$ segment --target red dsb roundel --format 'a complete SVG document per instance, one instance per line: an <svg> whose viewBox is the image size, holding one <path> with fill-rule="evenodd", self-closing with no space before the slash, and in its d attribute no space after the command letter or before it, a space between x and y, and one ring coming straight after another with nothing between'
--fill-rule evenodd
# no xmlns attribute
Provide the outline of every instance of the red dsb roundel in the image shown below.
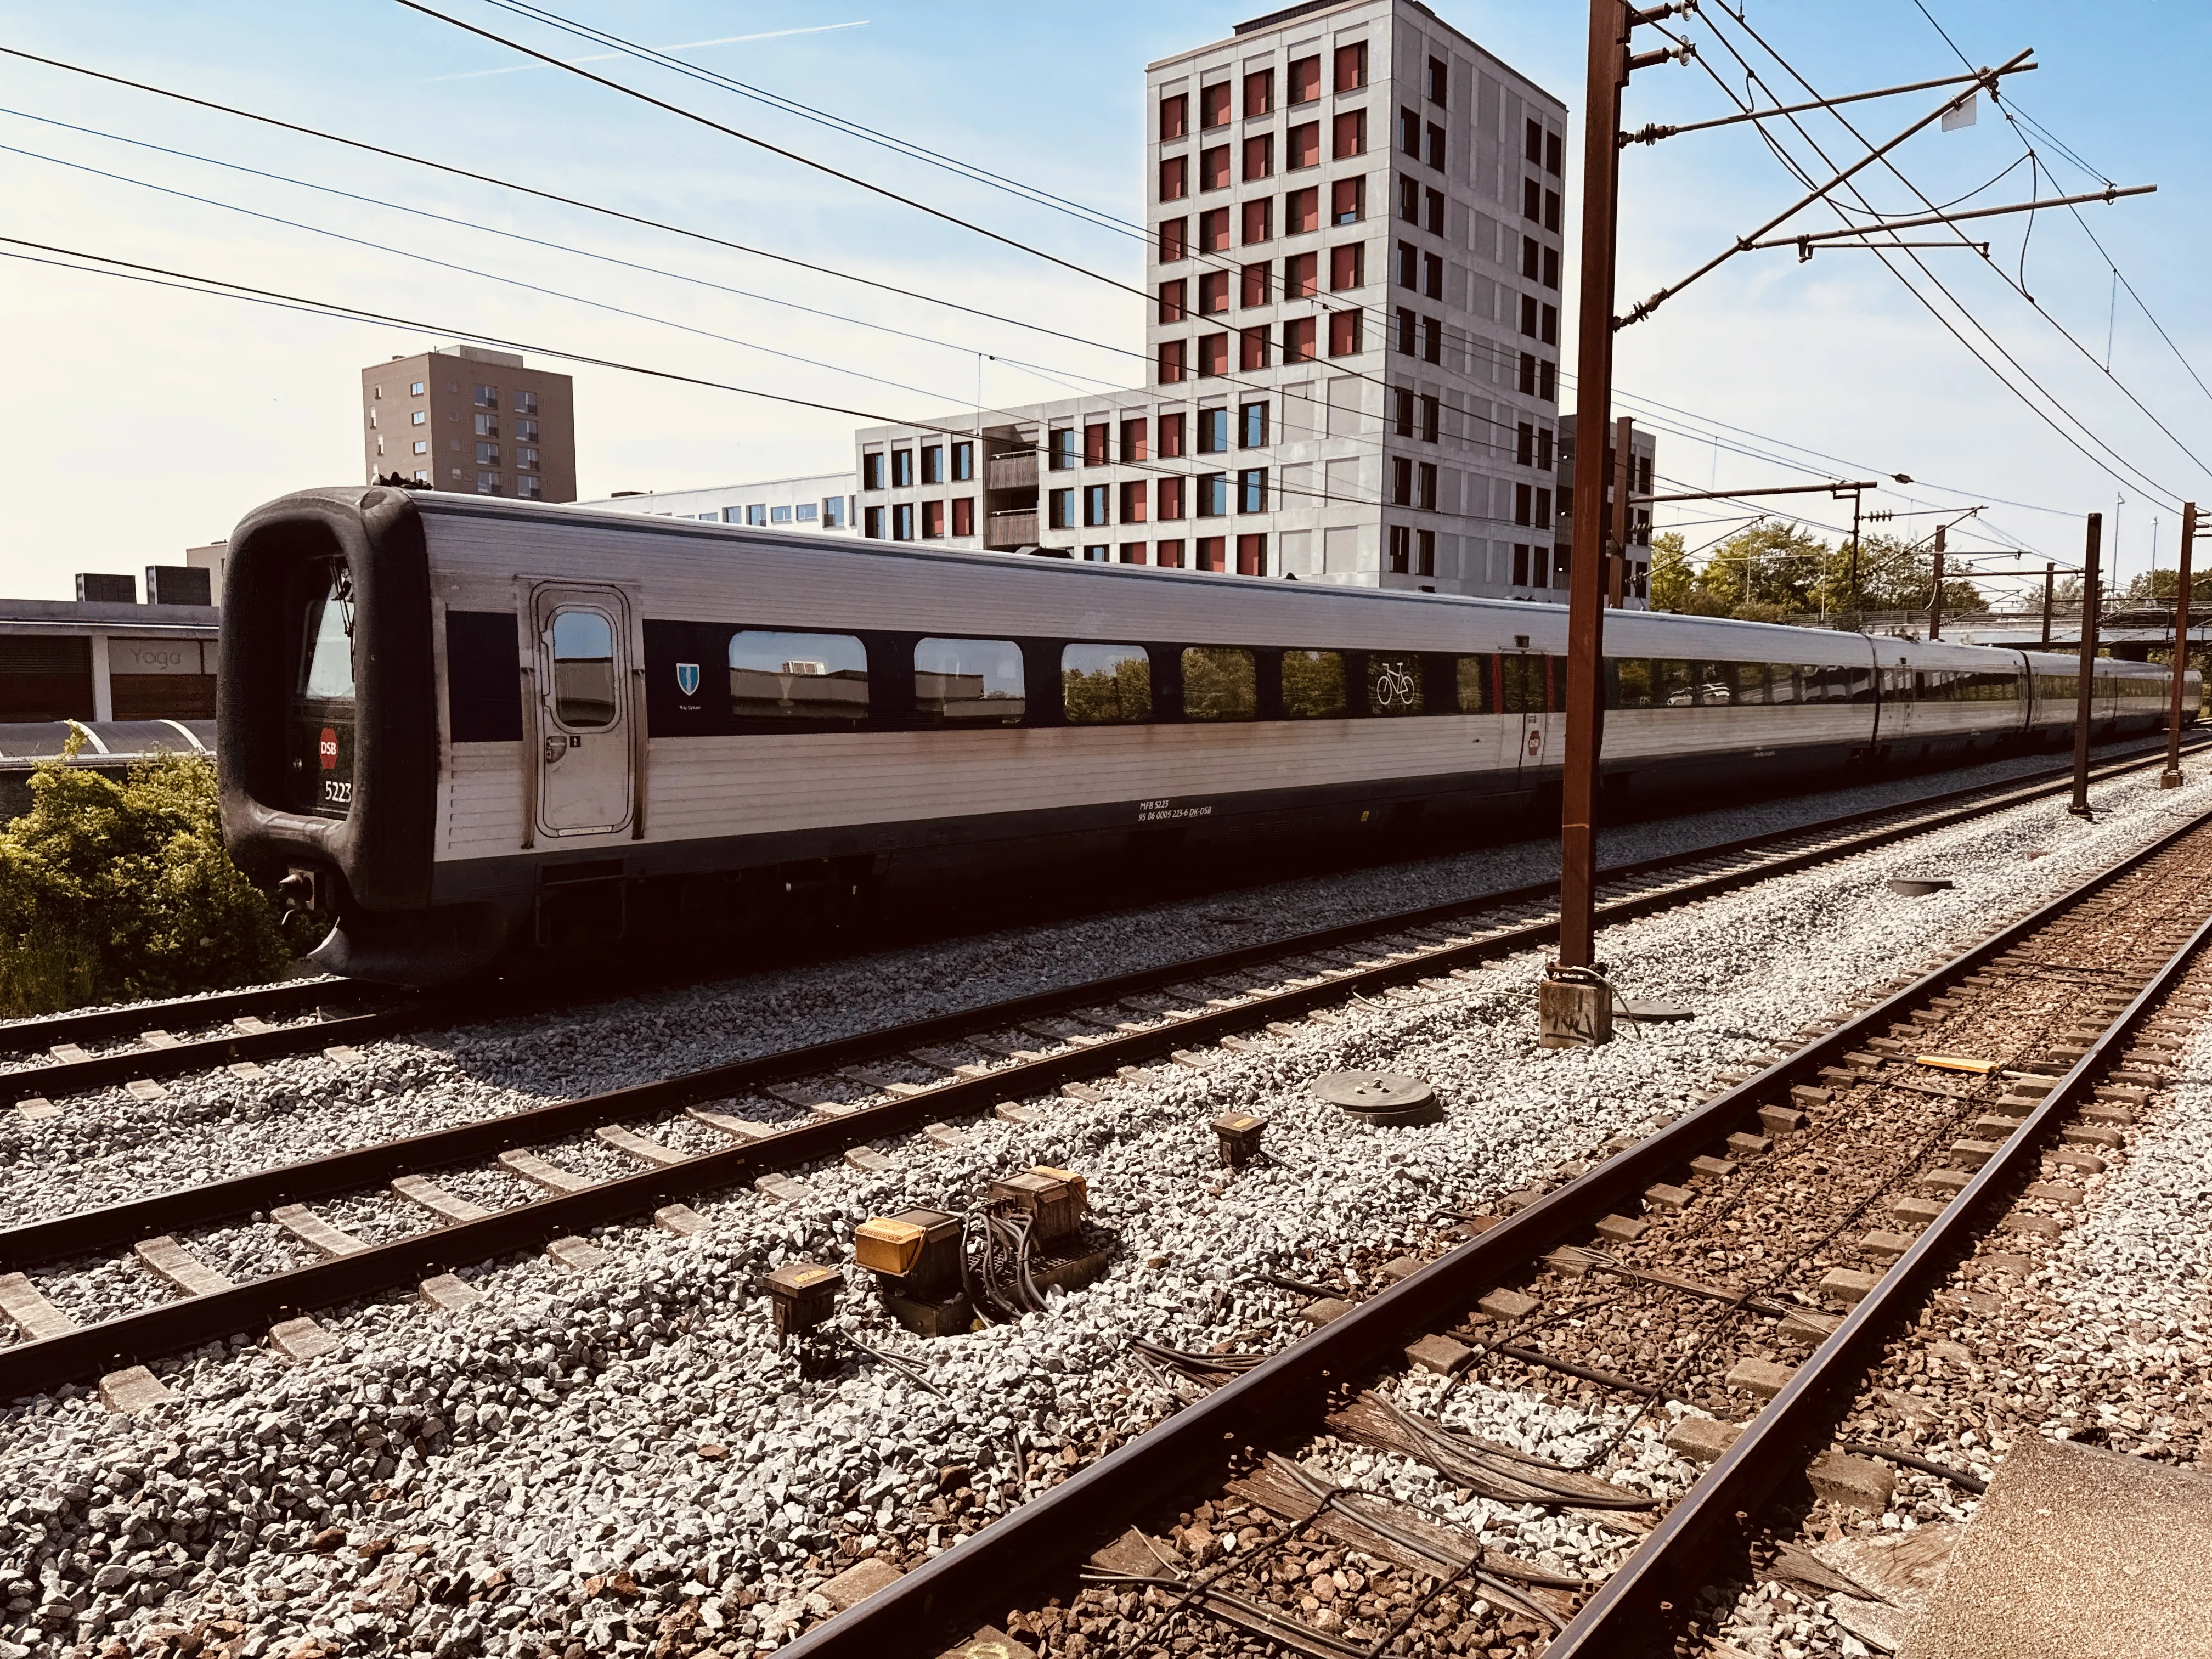
<svg viewBox="0 0 2212 1659"><path fill-rule="evenodd" d="M334 728L325 727L321 730L319 740L320 763L323 769L335 769L337 763L337 735Z"/></svg>

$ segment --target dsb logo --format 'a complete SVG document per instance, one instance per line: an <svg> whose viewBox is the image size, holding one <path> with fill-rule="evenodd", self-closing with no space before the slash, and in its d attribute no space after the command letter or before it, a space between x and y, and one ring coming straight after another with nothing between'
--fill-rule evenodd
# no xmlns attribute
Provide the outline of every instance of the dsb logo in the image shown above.
<svg viewBox="0 0 2212 1659"><path fill-rule="evenodd" d="M338 752L337 736L335 728L325 727L321 730L319 740L319 750L321 769L336 769Z"/></svg>

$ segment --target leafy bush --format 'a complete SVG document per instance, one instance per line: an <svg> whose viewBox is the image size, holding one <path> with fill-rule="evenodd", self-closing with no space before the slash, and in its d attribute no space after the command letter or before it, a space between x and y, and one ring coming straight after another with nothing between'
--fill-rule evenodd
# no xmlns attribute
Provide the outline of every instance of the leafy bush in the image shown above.
<svg viewBox="0 0 2212 1659"><path fill-rule="evenodd" d="M264 981L283 975L290 954L277 908L229 860L217 826L216 770L204 757L169 756L134 765L122 781L59 762L40 766L32 781L33 808L0 830L0 1014L26 1017L91 1003L168 996Z"/></svg>

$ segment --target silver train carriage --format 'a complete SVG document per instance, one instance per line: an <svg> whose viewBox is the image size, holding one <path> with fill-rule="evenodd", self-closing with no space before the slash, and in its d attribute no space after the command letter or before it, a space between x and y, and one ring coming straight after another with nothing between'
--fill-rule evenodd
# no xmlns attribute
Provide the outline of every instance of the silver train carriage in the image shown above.
<svg viewBox="0 0 2212 1659"><path fill-rule="evenodd" d="M375 487L307 490L254 511L234 533L224 601L219 746L225 838L244 867L335 919L314 962L339 974L422 984L468 975L504 957L743 927L750 894L911 886L1217 856L1304 837L1364 839L1370 853L1473 838L1505 813L1555 803L1563 752L1563 607L843 541ZM1777 785L1853 764L1929 764L2069 736L2078 665L2067 657L1645 612L1608 613L1604 789L1616 804L1654 791ZM2168 708L2165 668L2100 660L2094 702L2098 738L2161 728Z"/></svg>

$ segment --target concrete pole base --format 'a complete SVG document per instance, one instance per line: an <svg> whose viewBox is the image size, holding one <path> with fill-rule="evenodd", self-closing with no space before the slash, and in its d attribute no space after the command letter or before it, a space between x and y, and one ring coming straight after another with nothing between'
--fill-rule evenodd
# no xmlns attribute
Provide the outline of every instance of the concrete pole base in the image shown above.
<svg viewBox="0 0 2212 1659"><path fill-rule="evenodd" d="M2159 781L2159 787L2162 790L2178 788L2183 784L2183 774L2178 769L2168 769L2161 773Z"/></svg>
<svg viewBox="0 0 2212 1659"><path fill-rule="evenodd" d="M1546 1048L1596 1047L1611 1040L1613 997L1610 988L1601 984L1548 977L1539 982L1539 1044Z"/></svg>

